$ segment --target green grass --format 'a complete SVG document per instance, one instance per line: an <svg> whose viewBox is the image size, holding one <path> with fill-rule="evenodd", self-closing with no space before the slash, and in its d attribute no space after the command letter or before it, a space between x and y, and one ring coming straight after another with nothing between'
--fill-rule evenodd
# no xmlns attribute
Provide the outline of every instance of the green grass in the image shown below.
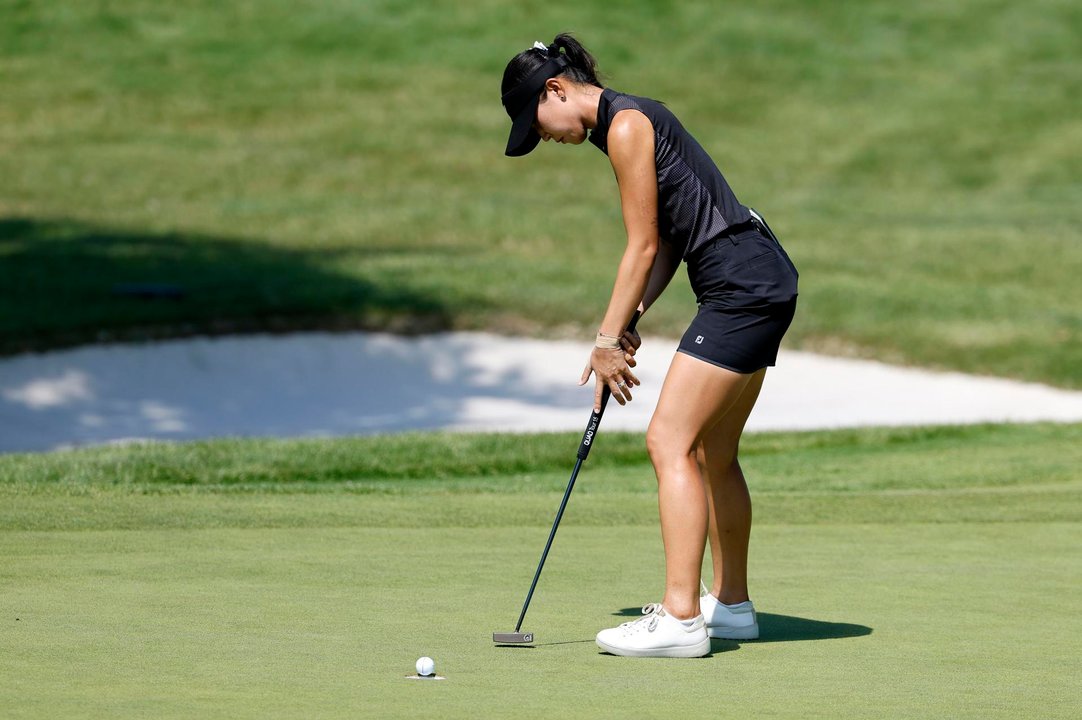
<svg viewBox="0 0 1082 720"><path fill-rule="evenodd" d="M540 638L533 649L494 649L490 632L512 628L564 485L578 438L567 434L523 436L443 435L290 442L222 441L0 456L0 702L6 717L602 717L670 717L717 708L726 714L754 717L1076 717L1082 709L1074 659L1082 612L1075 590L1082 579L1079 545L1082 514L1082 424L755 434L746 438L744 460L758 513L752 543L752 591L761 613L763 640L743 643L715 641L710 658L698 661L629 660L599 655L591 639L599 628L625 620L638 605L657 598L663 573L653 482L639 434L604 434L581 475L525 625ZM432 655L447 682L423 684L404 680L419 655Z"/></svg>
<svg viewBox="0 0 1082 720"><path fill-rule="evenodd" d="M790 346L1082 387L1082 291L1075 279L1082 260L1080 55L1081 9L1067 0L933 2L777 2L716 7L702 3L567 3L249 2L196 0L167 6L147 0L17 0L0 4L0 353L113 338L314 327L465 328L587 336L600 317L623 240L615 187L605 159L591 148L547 148L523 161L501 157L507 121L495 99L503 66L513 53L560 30L574 29L598 55L613 87L665 99L716 158L741 198L767 213L802 271L801 308L788 340ZM694 310L683 278L642 326L647 333L676 335ZM113 294L115 285L144 282L176 284L188 291L181 301L140 301Z"/></svg>
<svg viewBox="0 0 1082 720"><path fill-rule="evenodd" d="M741 198L767 213L802 271L801 306L788 346L1082 387L1082 244L1082 89L1078 69L1082 8L1066 1L774 2L717 8L705 3L467 3L85 0L9 0L0 13L0 354L107 339L304 328L479 329L588 337L601 314L623 238L614 183L604 158L589 147L502 158L507 123L495 95L505 61L531 42L571 28L597 53L615 88L665 99L719 162ZM223 440L0 456L0 708L4 717L668 717L709 712L748 717L1077 717L1082 713L1075 644L1081 632L1082 424L755 434L742 449L756 504L752 592L762 613L762 643L714 643L712 658L693 662L626 661L597 654L591 636L659 595L663 572L652 474L638 434L603 434L583 473L527 621L541 640L536 649L493 649L490 632L511 629L573 461L577 435L416 435L316 441ZM642 327L645 333L677 335L694 308L681 276ZM178 285L183 299L139 301L114 291L132 282ZM403 680L418 655L432 655L448 682L420 684Z"/></svg>

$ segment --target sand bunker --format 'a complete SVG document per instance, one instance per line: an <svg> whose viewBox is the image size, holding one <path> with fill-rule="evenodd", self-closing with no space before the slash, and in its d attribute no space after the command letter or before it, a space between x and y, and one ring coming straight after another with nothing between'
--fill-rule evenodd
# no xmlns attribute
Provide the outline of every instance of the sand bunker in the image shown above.
<svg viewBox="0 0 1082 720"><path fill-rule="evenodd" d="M474 332L407 338L377 333L305 333L285 336L252 336L89 347L0 359L0 452L42 450L134 439L182 440L226 436L329 436L422 430L495 431L582 430L589 415L593 389L576 384L588 356L590 343L539 341ZM999 379L934 372L783 350L777 367L770 371L748 431L880 425L950 424L992 421L1082 421L1082 393ZM646 427L677 341L645 338L636 373L644 383L629 406L609 405L603 428L641 431Z"/></svg>

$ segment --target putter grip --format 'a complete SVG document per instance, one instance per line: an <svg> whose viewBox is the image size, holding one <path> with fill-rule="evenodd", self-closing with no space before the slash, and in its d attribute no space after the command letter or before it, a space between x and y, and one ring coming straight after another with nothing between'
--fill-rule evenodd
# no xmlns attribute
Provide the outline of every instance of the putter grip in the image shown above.
<svg viewBox="0 0 1082 720"><path fill-rule="evenodd" d="M598 411L592 413L581 441L577 456L580 460L585 461L587 458L599 427L601 419L610 397L611 393L609 386L604 386L602 393L600 408ZM640 316L640 312L636 310L627 327L627 331L634 331Z"/></svg>

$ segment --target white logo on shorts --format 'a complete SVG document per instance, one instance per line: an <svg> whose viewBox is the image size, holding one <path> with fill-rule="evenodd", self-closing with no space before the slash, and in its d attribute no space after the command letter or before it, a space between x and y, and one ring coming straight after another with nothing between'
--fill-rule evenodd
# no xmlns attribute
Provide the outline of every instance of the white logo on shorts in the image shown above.
<svg viewBox="0 0 1082 720"><path fill-rule="evenodd" d="M701 345L704 340L704 336L698 335L695 341L696 344L700 344Z"/></svg>

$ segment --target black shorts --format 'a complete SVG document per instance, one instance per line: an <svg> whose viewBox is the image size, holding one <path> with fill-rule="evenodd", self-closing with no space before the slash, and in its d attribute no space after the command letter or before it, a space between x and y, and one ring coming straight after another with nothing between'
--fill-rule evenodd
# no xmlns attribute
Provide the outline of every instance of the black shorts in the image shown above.
<svg viewBox="0 0 1082 720"><path fill-rule="evenodd" d="M788 301L762 308L729 308L710 306L702 306L681 340L677 351L738 373L751 374L762 368L775 365L781 341L795 314L796 297Z"/></svg>
<svg viewBox="0 0 1082 720"><path fill-rule="evenodd" d="M775 365L779 346L794 317L797 297L797 272L781 245L756 229L720 237L708 243L688 259L688 274L699 305L699 311L681 340L677 351L739 373L752 373L762 368Z"/></svg>

